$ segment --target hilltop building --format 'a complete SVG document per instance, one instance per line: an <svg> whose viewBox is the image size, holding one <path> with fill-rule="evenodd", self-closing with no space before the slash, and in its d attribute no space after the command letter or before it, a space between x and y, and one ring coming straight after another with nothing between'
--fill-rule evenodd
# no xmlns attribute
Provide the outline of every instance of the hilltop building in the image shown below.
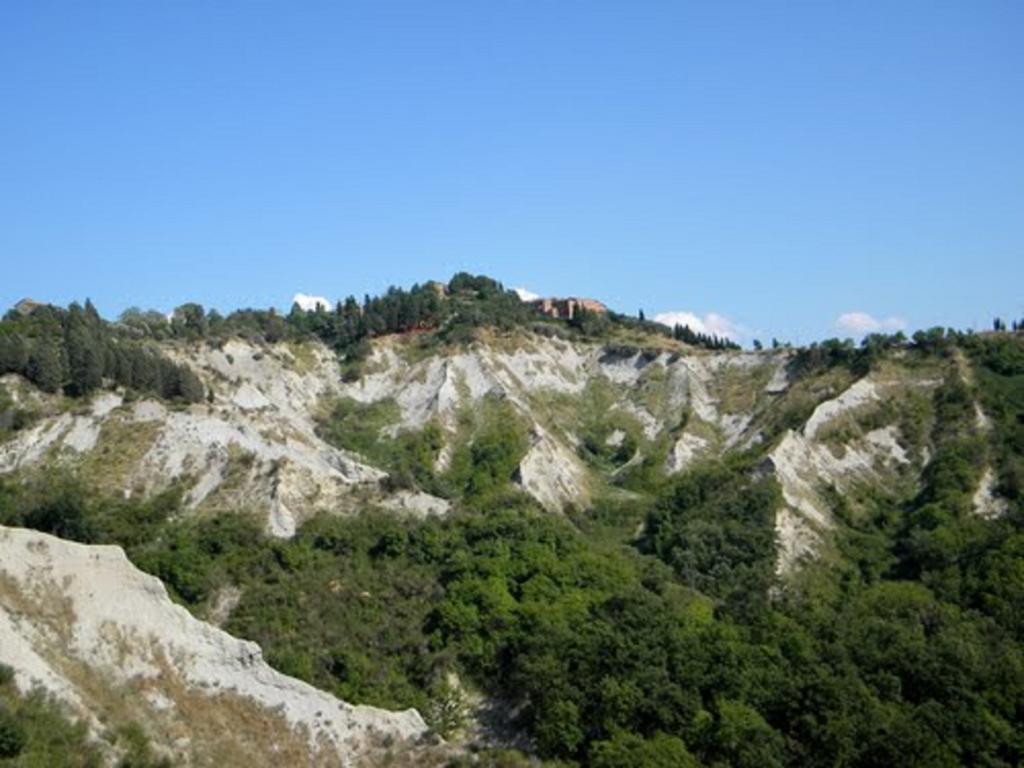
<svg viewBox="0 0 1024 768"><path fill-rule="evenodd" d="M542 298L533 300L528 303L535 308L542 314L553 318L566 319L572 319L581 309L591 313L606 314L609 310L602 302L592 299L572 297L566 298Z"/></svg>

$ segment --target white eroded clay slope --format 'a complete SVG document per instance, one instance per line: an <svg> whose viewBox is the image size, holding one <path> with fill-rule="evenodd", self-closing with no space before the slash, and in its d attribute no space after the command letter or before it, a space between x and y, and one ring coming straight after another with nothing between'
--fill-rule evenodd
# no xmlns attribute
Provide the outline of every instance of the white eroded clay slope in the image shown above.
<svg viewBox="0 0 1024 768"><path fill-rule="evenodd" d="M266 350L236 339L219 349L204 345L167 350L198 373L212 395L210 402L174 409L149 398L126 404L118 393L98 394L89 407L48 417L0 447L0 473L53 461L98 457L94 471L110 490L127 495L160 491L172 482L182 482L187 488L186 502L189 507L231 507L263 511L269 532L279 536L292 536L298 523L320 510L342 510L354 490L376 488L386 473L322 441L315 432L315 411L322 398L336 391L340 380L335 356L319 344L295 348L282 344Z"/></svg>
<svg viewBox="0 0 1024 768"><path fill-rule="evenodd" d="M19 688L44 687L90 722L97 735L107 726L139 721L159 746L171 751L176 761L197 765L351 765L385 740L415 740L427 730L417 711L394 712L347 704L302 682L276 672L264 662L258 645L237 639L195 618L186 610L170 601L160 581L135 569L119 547L79 545L32 531L0 527L0 662L13 666Z"/></svg>
<svg viewBox="0 0 1024 768"><path fill-rule="evenodd" d="M330 446L316 434L316 413L335 396L367 403L394 400L400 417L383 434L440 424L447 440L438 465L442 470L459 437L459 413L495 396L512 405L528 427L530 446L514 479L552 513L570 504L585 508L594 491L610 480L580 458L582 419L612 415L633 425L644 444L630 462L662 451L665 472L677 473L704 457L747 448L771 439L769 467L779 478L786 502L777 514L781 571L816 551L833 521L824 488L850 489L860 482L877 482L920 470L922 456L909 456L897 425L887 423L836 442L834 426L904 390L929 391L938 382L928 373L895 367L892 377L838 380L812 398L812 411L800 426L766 439L765 427L790 397L789 352L643 351L522 334L450 349L416 350L403 338L379 338L359 380L342 382L336 356L321 344L259 346L235 339L221 347L168 345L167 352L196 371L212 394L210 402L174 409L149 399L126 404L118 394L105 393L75 410L57 410L0 447L0 473L55 461L93 461L92 468L108 476L108 488L126 494L155 492L174 480L187 486L187 506L207 511L244 508L263 512L270 533L290 537L299 523L321 510L339 513L372 503L413 514L445 514L448 502L415 492L388 493L382 484L385 473L366 459ZM981 514L997 514L986 485L979 492Z"/></svg>

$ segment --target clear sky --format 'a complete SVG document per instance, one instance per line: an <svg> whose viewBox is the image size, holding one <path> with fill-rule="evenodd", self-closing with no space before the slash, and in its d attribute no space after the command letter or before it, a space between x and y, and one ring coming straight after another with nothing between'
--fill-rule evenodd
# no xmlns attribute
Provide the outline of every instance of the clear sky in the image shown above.
<svg viewBox="0 0 1024 768"><path fill-rule="evenodd" d="M594 296L625 312L692 312L711 326L802 341L872 326L987 326L993 314L1024 315L1024 3L975 0L874 2L416 1L246 2L6 0L0 4L0 305L25 296L62 303L89 296L108 317L133 304L164 309L191 299L220 309L289 304L296 291L336 298L473 270L543 294Z"/></svg>

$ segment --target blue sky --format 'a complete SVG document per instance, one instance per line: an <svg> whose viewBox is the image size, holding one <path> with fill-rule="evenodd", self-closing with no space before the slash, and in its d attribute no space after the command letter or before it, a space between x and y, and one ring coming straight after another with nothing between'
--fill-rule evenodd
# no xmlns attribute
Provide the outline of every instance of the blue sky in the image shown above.
<svg viewBox="0 0 1024 768"><path fill-rule="evenodd" d="M1024 315L1024 3L1012 2L558 2L59 2L7 0L0 10L0 305L28 296L61 303L89 296L108 317L133 304L166 309L189 299L217 307L288 305L296 291L336 298L471 270L544 294L595 296L623 311L692 313L712 326L802 342L867 326L986 326L993 314Z"/></svg>

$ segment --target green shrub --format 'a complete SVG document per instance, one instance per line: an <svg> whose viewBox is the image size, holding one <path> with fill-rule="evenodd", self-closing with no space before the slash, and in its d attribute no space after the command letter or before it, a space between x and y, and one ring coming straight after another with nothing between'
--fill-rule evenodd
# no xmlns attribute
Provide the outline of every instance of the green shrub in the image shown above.
<svg viewBox="0 0 1024 768"><path fill-rule="evenodd" d="M594 768L698 768L699 764L680 738L658 733L647 740L633 733L618 733L612 740L596 742L592 745L589 764Z"/></svg>
<svg viewBox="0 0 1024 768"><path fill-rule="evenodd" d="M525 426L510 404L502 400L488 400L482 405L470 429L470 437L455 450L448 470L443 480L456 496L461 496L469 504L480 507L495 503L508 492L515 474L529 447L529 442Z"/></svg>
<svg viewBox="0 0 1024 768"><path fill-rule="evenodd" d="M0 707L0 759L17 757L25 748L27 741L27 735L22 725L17 721L13 715Z"/></svg>
<svg viewBox="0 0 1024 768"><path fill-rule="evenodd" d="M91 741L84 723L70 721L62 705L40 689L22 695L10 685L0 685L0 764L33 768L100 768L104 763L100 748Z"/></svg>

